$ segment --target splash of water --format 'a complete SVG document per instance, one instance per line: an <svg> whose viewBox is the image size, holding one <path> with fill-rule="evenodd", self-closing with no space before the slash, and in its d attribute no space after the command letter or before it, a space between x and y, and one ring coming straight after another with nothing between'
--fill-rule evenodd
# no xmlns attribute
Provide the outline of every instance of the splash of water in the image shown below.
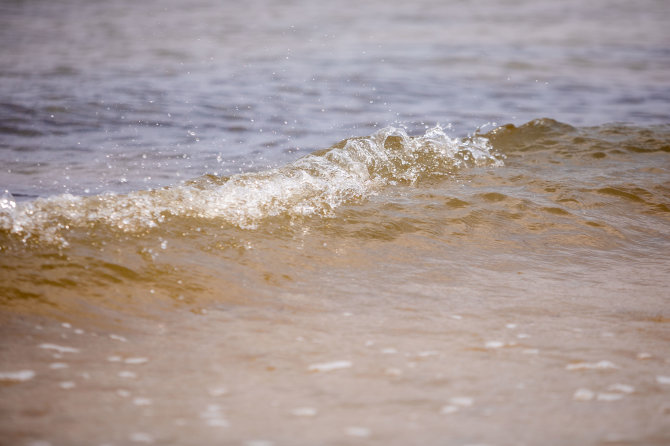
<svg viewBox="0 0 670 446"><path fill-rule="evenodd" d="M254 229L266 218L281 216L291 218L307 216L327 216L344 203L367 198L387 185L412 184L428 178L448 176L458 169L473 166L502 166L502 156L495 153L485 137L450 138L439 125L426 131L423 136L410 137L403 129L388 127L370 136L348 139L328 149L308 155L288 165L266 171L240 174L225 178L207 176L182 184L157 190L137 191L126 195L108 194L86 197L67 194L16 204L7 191L0 202L0 228L9 233L21 236L24 241L33 238L65 244L67 231L74 227L90 227L99 223L130 233L158 226L170 215L203 219L219 219L243 229Z"/></svg>

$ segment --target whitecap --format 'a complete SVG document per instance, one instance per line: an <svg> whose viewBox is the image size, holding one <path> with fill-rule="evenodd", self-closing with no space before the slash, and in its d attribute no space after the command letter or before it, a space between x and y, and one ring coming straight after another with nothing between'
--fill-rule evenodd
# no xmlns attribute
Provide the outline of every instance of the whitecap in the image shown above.
<svg viewBox="0 0 670 446"><path fill-rule="evenodd" d="M0 381L9 381L22 382L27 381L33 379L36 375L33 370L21 370L14 372L0 372Z"/></svg>

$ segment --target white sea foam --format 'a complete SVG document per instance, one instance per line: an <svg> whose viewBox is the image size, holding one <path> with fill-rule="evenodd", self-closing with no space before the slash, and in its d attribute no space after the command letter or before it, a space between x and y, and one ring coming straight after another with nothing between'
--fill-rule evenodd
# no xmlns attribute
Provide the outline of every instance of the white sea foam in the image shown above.
<svg viewBox="0 0 670 446"><path fill-rule="evenodd" d="M607 393L601 392L603 393L598 393L597 398L598 401L603 401L607 402L616 401L622 399L624 395L620 393Z"/></svg>
<svg viewBox="0 0 670 446"><path fill-rule="evenodd" d="M224 418L221 406L215 404L211 404L207 406L206 410L200 413L200 417L203 418L208 426L217 427L229 427L230 424L228 420Z"/></svg>
<svg viewBox="0 0 670 446"><path fill-rule="evenodd" d="M594 363L589 363L583 362L568 364L565 369L571 371L576 370L597 369L601 370L608 369L617 369L617 366L611 362L606 360L604 360Z"/></svg>
<svg viewBox="0 0 670 446"><path fill-rule="evenodd" d="M663 384L670 385L670 376L668 376L658 375L660 376L656 376L656 380L659 384Z"/></svg>
<svg viewBox="0 0 670 446"><path fill-rule="evenodd" d="M470 397L451 397L449 401L451 405L453 405L463 407L470 407L474 404L474 399Z"/></svg>
<svg viewBox="0 0 670 446"><path fill-rule="evenodd" d="M71 347L65 346L56 345L54 344L44 343L39 346L41 349L54 350L60 353L78 353L79 349Z"/></svg>
<svg viewBox="0 0 670 446"><path fill-rule="evenodd" d="M0 372L0 381L13 381L20 382L27 381L33 379L36 375L34 371L30 370L22 370L14 372Z"/></svg>
<svg viewBox="0 0 670 446"><path fill-rule="evenodd" d="M57 363L51 363L49 366L49 368L54 369L61 369L68 368L68 365L65 363L55 362Z"/></svg>
<svg viewBox="0 0 670 446"><path fill-rule="evenodd" d="M593 399L595 395L595 394L592 390L585 388L579 388L573 395L573 399L577 401L589 401Z"/></svg>
<svg viewBox="0 0 670 446"><path fill-rule="evenodd" d="M352 366L352 362L345 360L335 361L324 363L313 364L308 367L308 370L314 372L327 372L340 369L349 368Z"/></svg>
<svg viewBox="0 0 670 446"><path fill-rule="evenodd" d="M471 166L502 166L502 157L494 153L487 139L482 137L450 138L439 126L428 130L423 136L410 137L403 129L388 127L368 137L349 139L327 150L308 155L286 166L265 171L239 174L229 178L203 179L159 190L134 192L127 195L106 194L86 197L67 194L17 204L8 198L2 202L6 204L0 211L0 228L28 239L32 237L67 246L64 234L74 226L86 227L93 223L102 223L125 232L133 232L158 226L169 216L194 217L204 219L220 219L242 228L255 228L263 219L279 216L297 217L317 215L326 216L345 202L368 197L386 185L417 182L424 178L451 175L455 169Z"/></svg>
<svg viewBox="0 0 670 446"><path fill-rule="evenodd" d="M428 357L435 356L439 355L439 352L435 351L422 351L417 354L417 356L422 357Z"/></svg>
<svg viewBox="0 0 670 446"><path fill-rule="evenodd" d="M291 413L292 415L302 417L311 417L316 415L318 411L314 408L310 407L300 407L292 410Z"/></svg>
<svg viewBox="0 0 670 446"><path fill-rule="evenodd" d="M441 408L441 413L444 414L450 414L455 413L459 411L459 407L454 405L446 405Z"/></svg>
<svg viewBox="0 0 670 446"><path fill-rule="evenodd" d="M148 406L152 404L152 400L148 398L138 397L133 399L133 404L139 406Z"/></svg>
<svg viewBox="0 0 670 446"><path fill-rule="evenodd" d="M129 439L134 442L141 443L154 443L155 440L154 437L149 434L141 432L137 432L130 435Z"/></svg>
<svg viewBox="0 0 670 446"><path fill-rule="evenodd" d="M148 358L140 357L129 357L131 358L126 358L123 363L135 365L143 364L148 362Z"/></svg>
<svg viewBox="0 0 670 446"><path fill-rule="evenodd" d="M628 394L633 393L635 389L633 386L619 383L615 383L617 384L609 385L608 390L616 392L624 393Z"/></svg>
<svg viewBox="0 0 670 446"><path fill-rule="evenodd" d="M212 396L216 397L225 395L228 393L228 389L225 387L222 386L218 387L214 387L209 389L208 393Z"/></svg>
<svg viewBox="0 0 670 446"><path fill-rule="evenodd" d="M350 436L357 437L365 438L369 437L371 433L370 429L363 427L353 426L346 428L346 434Z"/></svg>

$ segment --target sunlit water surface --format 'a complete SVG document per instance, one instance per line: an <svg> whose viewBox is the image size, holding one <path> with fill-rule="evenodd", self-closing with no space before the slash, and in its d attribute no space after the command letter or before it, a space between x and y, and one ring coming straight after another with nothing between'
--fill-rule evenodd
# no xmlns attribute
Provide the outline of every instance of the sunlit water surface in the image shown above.
<svg viewBox="0 0 670 446"><path fill-rule="evenodd" d="M670 208L669 9L663 1L532 2L499 0L478 2L244 2L67 2L14 1L0 5L0 191L0 278L0 445L233 444L237 445L390 444L462 445L577 444L667 444L670 440L670 301Z"/></svg>

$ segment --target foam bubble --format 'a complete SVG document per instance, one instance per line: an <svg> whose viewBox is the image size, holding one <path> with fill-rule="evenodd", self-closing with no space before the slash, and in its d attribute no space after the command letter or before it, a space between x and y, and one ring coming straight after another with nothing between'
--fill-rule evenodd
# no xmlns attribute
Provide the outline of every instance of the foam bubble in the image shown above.
<svg viewBox="0 0 670 446"><path fill-rule="evenodd" d="M311 417L316 415L318 411L314 408L310 407L300 407L292 410L291 413L292 415L302 417Z"/></svg>
<svg viewBox="0 0 670 446"><path fill-rule="evenodd" d="M209 389L208 393L212 396L217 397L225 395L228 393L228 389L225 387L216 387Z"/></svg>
<svg viewBox="0 0 670 446"><path fill-rule="evenodd" d="M435 351L422 351L417 354L417 356L424 358L427 357L435 356L439 355L439 352Z"/></svg>
<svg viewBox="0 0 670 446"><path fill-rule="evenodd" d="M148 358L140 357L130 357L132 358L127 358L123 361L127 364L131 364L135 365L147 363L148 362Z"/></svg>
<svg viewBox="0 0 670 446"><path fill-rule="evenodd" d="M601 401L610 402L619 400L623 398L623 395L619 393L598 393L597 398L598 401Z"/></svg>
<svg viewBox="0 0 670 446"><path fill-rule="evenodd" d="M44 343L40 345L39 344L39 348L50 350L54 350L60 353L78 353L79 351L80 350L72 347L56 345L54 344Z"/></svg>
<svg viewBox="0 0 670 446"><path fill-rule="evenodd" d="M656 381L660 384L670 385L670 376L666 376L658 375L660 376L656 376Z"/></svg>
<svg viewBox="0 0 670 446"><path fill-rule="evenodd" d="M148 398L138 397L133 399L133 404L137 405L138 406L147 406L152 404L152 400Z"/></svg>
<svg viewBox="0 0 670 446"><path fill-rule="evenodd" d="M27 381L33 379L36 375L34 371L30 370L20 370L22 371L10 372L0 372L0 381L13 381L20 382Z"/></svg>
<svg viewBox="0 0 670 446"><path fill-rule="evenodd" d="M141 432L137 432L132 434L131 434L129 438L132 442L145 443L154 443L154 437L149 434Z"/></svg>
<svg viewBox="0 0 670 446"><path fill-rule="evenodd" d="M470 397L451 397L449 401L451 405L459 406L464 407L470 407L474 404L474 399Z"/></svg>
<svg viewBox="0 0 670 446"><path fill-rule="evenodd" d="M51 363L49 366L49 368L54 369L61 369L68 368L68 366L66 363L54 362L56 363Z"/></svg>
<svg viewBox="0 0 670 446"><path fill-rule="evenodd" d="M628 394L633 393L635 389L633 386L619 383L615 383L617 384L609 385L608 390L616 392L624 393Z"/></svg>
<svg viewBox="0 0 670 446"><path fill-rule="evenodd" d="M363 427L351 426L353 427L348 427L346 430L346 434L350 436L357 437L365 438L370 436L371 432L370 429Z"/></svg>
<svg viewBox="0 0 670 446"><path fill-rule="evenodd" d="M230 423L223 416L222 410L220 405L215 404L208 405L206 410L200 413L200 417L206 420L206 425L214 427L229 427Z"/></svg>
<svg viewBox="0 0 670 446"><path fill-rule="evenodd" d="M350 361L343 360L341 361L335 361L310 365L308 368L309 371L316 372L326 372L340 369L349 368L353 365Z"/></svg>
<svg viewBox="0 0 670 446"><path fill-rule="evenodd" d="M459 411L459 407L454 405L446 405L441 408L441 413L444 414L450 414L455 413Z"/></svg>
<svg viewBox="0 0 670 446"><path fill-rule="evenodd" d="M617 366L611 362L606 360L603 360L596 363L590 363L582 362L569 364L566 366L566 370L571 370L571 371L575 370L598 369L602 370L605 369L617 369Z"/></svg>
<svg viewBox="0 0 670 446"><path fill-rule="evenodd" d="M595 395L595 393L589 389L583 388L579 388L573 395L573 399L577 401L589 401L593 399Z"/></svg>

